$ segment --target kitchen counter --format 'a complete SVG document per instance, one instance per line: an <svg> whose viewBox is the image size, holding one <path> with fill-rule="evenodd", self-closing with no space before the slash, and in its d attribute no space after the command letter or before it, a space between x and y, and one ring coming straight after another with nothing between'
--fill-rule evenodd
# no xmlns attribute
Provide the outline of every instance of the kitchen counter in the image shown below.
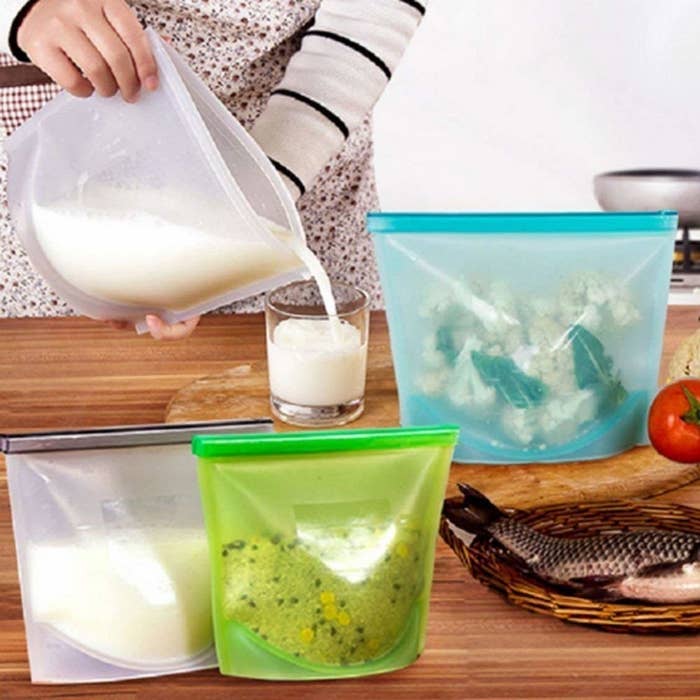
<svg viewBox="0 0 700 700"><path fill-rule="evenodd" d="M30 686L4 465L0 470L0 695L4 698L188 698L313 698L317 697L356 698L665 698L700 697L700 636L637 636L599 632L518 609L473 580L442 541L438 546L426 651L414 666L388 675L345 681L285 684L221 677L215 670L115 684L76 686ZM264 330L261 316L212 316L205 319L193 337L180 343L161 344L82 319L0 320L0 432L162 421L172 393L200 376L219 373L234 363L259 361L264 358ZM669 309L664 363L679 341L698 326L699 308L683 306ZM388 362L387 328L383 314L373 314L370 354ZM661 499L700 507L700 484L694 484L664 495ZM368 383L369 416L373 401L395 402L394 393Z"/></svg>

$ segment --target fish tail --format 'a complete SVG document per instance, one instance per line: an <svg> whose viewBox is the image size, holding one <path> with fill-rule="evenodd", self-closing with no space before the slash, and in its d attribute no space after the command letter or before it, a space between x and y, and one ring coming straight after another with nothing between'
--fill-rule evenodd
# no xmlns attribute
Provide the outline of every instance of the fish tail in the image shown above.
<svg viewBox="0 0 700 700"><path fill-rule="evenodd" d="M455 500L446 500L443 506L443 515L451 523L457 527L468 532L476 534L486 531L489 525L506 516L502 511L480 492L467 484L459 483L458 487L463 497L461 505Z"/></svg>

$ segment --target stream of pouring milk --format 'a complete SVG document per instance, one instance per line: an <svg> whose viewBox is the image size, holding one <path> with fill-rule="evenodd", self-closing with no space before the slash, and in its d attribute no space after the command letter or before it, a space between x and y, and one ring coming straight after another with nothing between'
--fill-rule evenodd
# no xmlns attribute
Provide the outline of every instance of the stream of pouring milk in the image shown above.
<svg viewBox="0 0 700 700"><path fill-rule="evenodd" d="M342 345L341 323L337 315L337 306L332 291L332 286L329 278L318 257L305 245L294 236L290 236L286 239L290 248L306 267L317 285L330 325L332 337L336 345Z"/></svg>

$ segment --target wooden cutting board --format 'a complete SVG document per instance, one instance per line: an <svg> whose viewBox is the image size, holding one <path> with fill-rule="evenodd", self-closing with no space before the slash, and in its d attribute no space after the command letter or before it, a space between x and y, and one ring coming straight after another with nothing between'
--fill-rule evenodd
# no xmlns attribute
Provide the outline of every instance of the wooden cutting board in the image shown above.
<svg viewBox="0 0 700 700"><path fill-rule="evenodd" d="M608 459L580 463L525 465L453 465L447 495L457 494L456 483L461 480L481 490L500 506L521 508L570 502L586 502L616 499L642 498L660 494L690 483L700 478L700 465L678 465L659 456L651 447L640 447ZM262 360L231 365L227 371L199 379L180 389L173 397L166 411L166 421L171 422L270 416L266 362ZM397 399L392 367L386 338L375 339L370 349L367 386L366 413L351 427L391 427L399 423ZM277 420L274 428L278 431L295 430Z"/></svg>
<svg viewBox="0 0 700 700"><path fill-rule="evenodd" d="M460 481L467 483L487 494L494 502L503 507L524 508L565 503L604 501L622 499L646 498L668 492L700 479L700 464L685 465L672 462L660 456L650 447L637 447L622 454L601 460L560 464L510 465L470 465L452 464L447 496L457 495L456 483Z"/></svg>

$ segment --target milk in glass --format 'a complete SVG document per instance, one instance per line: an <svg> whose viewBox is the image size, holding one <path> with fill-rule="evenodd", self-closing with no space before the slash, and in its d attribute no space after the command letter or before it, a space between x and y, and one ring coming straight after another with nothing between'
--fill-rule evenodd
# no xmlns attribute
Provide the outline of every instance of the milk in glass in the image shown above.
<svg viewBox="0 0 700 700"><path fill-rule="evenodd" d="M335 320L337 325L334 329L330 319L289 318L280 322L268 338L268 355L270 386L272 395L284 401L303 406L330 406L347 403L362 398L364 394L367 356L367 342L363 342L360 330L348 322Z"/></svg>

